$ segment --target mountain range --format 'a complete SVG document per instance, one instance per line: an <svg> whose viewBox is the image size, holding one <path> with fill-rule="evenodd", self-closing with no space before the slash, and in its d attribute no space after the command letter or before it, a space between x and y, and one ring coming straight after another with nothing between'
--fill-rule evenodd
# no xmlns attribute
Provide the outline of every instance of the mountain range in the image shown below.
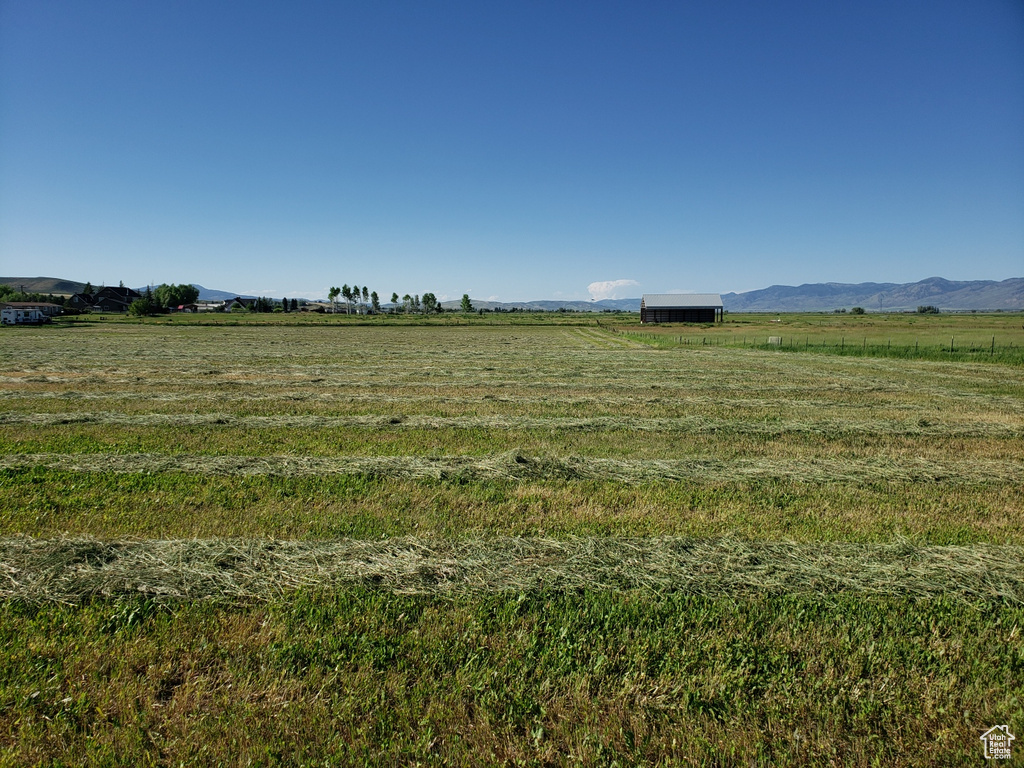
<svg viewBox="0 0 1024 768"><path fill-rule="evenodd" d="M1024 278L1014 278L1001 281L952 281L939 277L933 277L914 283L867 283L853 284L833 283L807 284L795 287L778 285L756 291L722 294L725 310L732 312L789 312L828 311L859 306L868 311L913 311L919 306L935 306L942 310L1024 310Z"/></svg>
<svg viewBox="0 0 1024 768"><path fill-rule="evenodd" d="M721 294L725 308L729 312L825 312L858 306L868 311L912 311L921 306L934 306L946 311L967 310L1024 310L1024 277L1004 280L950 281L938 276L913 283L822 283L793 286L777 285L755 291ZM474 308L495 310L592 311L639 311L641 298L570 301L549 300L514 302L495 302L473 299ZM85 283L64 279L40 277L0 277L0 283L31 292L70 295L84 290ZM194 284L200 291L200 300L215 301L233 298L239 293L210 289ZM441 302L445 309L459 309L460 301Z"/></svg>

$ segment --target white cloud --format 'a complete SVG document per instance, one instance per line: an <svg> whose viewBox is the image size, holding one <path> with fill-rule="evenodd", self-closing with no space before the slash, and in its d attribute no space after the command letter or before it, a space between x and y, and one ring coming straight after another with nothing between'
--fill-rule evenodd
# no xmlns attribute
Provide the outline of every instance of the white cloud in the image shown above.
<svg viewBox="0 0 1024 768"><path fill-rule="evenodd" d="M628 287L633 287L641 285L638 281L630 279L620 279L609 281L597 281L588 285L588 290L593 300L628 298L629 291L621 290Z"/></svg>

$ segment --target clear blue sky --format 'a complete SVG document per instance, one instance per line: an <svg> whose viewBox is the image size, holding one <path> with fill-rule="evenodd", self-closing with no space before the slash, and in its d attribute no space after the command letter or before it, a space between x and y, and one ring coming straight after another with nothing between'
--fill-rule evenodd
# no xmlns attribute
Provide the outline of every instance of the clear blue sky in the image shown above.
<svg viewBox="0 0 1024 768"><path fill-rule="evenodd" d="M389 298L392 291L505 300L615 296L682 290L725 292L808 282L909 282L936 275L958 280L1024 277L1024 3L1019 0L747 0L583 2L300 2L0 0L0 274L62 277L97 283L195 282L212 288L275 296L324 296L330 285L364 284Z"/></svg>

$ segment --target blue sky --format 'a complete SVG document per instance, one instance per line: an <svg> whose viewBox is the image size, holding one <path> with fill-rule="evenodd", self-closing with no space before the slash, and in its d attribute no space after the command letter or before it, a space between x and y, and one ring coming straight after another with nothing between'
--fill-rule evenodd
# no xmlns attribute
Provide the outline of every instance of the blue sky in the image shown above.
<svg viewBox="0 0 1024 768"><path fill-rule="evenodd" d="M724 292L808 282L909 282L936 275L956 280L1024 277L1024 4L1017 0L934 0L631 2L193 2L0 0L0 273L108 283L193 282L219 289L273 296L324 296L330 285L365 284L382 295L433 292L440 297L510 300L618 297L681 290Z"/></svg>

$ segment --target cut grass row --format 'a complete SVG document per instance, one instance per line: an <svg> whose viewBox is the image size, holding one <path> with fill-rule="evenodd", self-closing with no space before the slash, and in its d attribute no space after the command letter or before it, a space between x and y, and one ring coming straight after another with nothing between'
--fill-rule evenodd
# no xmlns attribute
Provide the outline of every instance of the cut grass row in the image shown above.
<svg viewBox="0 0 1024 768"><path fill-rule="evenodd" d="M201 426L150 427L79 424L44 427L0 426L0 451L18 463L17 454L134 454L210 456L295 457L299 466L303 457L346 459L364 457L466 457L481 460L495 455L495 447L500 445L528 456L570 460L575 457L634 462L693 462L697 468L705 460L728 463L743 459L771 462L808 464L814 460L868 462L912 468L917 464L955 467L975 459L979 469L964 468L969 476L979 476L982 466L995 461L1021 464L1020 441L1008 427L978 423L948 428L949 434L928 434L928 427L889 423L875 431L842 424L768 424L684 432L648 432L626 428L594 430L443 428L314 428Z"/></svg>
<svg viewBox="0 0 1024 768"><path fill-rule="evenodd" d="M768 459L738 458L727 461L706 458L633 460L597 458L591 456L531 457L515 451L481 456L341 456L162 454L127 453L35 454L8 454L0 457L0 469L29 469L35 467L82 472L147 474L156 472L189 473L199 475L270 475L287 476L364 475L378 478L411 480L432 479L464 484L482 481L591 481L641 485L657 482L725 482L786 480L808 484L844 484L848 485L934 483L949 487L1015 485L1024 484L1024 464L1018 461L980 460L935 462L920 458L896 461L889 457L853 458Z"/></svg>
<svg viewBox="0 0 1024 768"><path fill-rule="evenodd" d="M717 419L695 416L678 418L572 417L538 417L505 415L448 417L427 415L379 414L340 416L295 414L267 416L214 413L158 413L128 414L116 411L115 412L0 413L0 425L43 427L82 425L161 427L229 427L242 430L365 428L395 430L498 430L566 432L620 431L698 434L781 436L785 433L835 437L874 435L957 438L982 437L1024 439L1024 423L1016 424L1011 419L967 421L961 418L945 421L925 419L843 419L815 420L782 418L777 415L758 421L737 418Z"/></svg>
<svg viewBox="0 0 1024 768"><path fill-rule="evenodd" d="M910 599L946 598L976 605L998 603L1024 605L1024 548L1009 546L919 546L905 540L893 545L834 543L753 542L734 539L708 539L595 537L560 539L508 537L457 541L404 537L379 540L316 542L218 539L106 542L92 538L45 540L23 537L0 540L0 567L7 578L0 586L0 600L81 605L95 598L145 598L167 606L191 599L238 605L269 602L303 589L330 590L358 587L451 598L507 592L522 593L627 590L723 597L806 595L829 601L844 593Z"/></svg>

